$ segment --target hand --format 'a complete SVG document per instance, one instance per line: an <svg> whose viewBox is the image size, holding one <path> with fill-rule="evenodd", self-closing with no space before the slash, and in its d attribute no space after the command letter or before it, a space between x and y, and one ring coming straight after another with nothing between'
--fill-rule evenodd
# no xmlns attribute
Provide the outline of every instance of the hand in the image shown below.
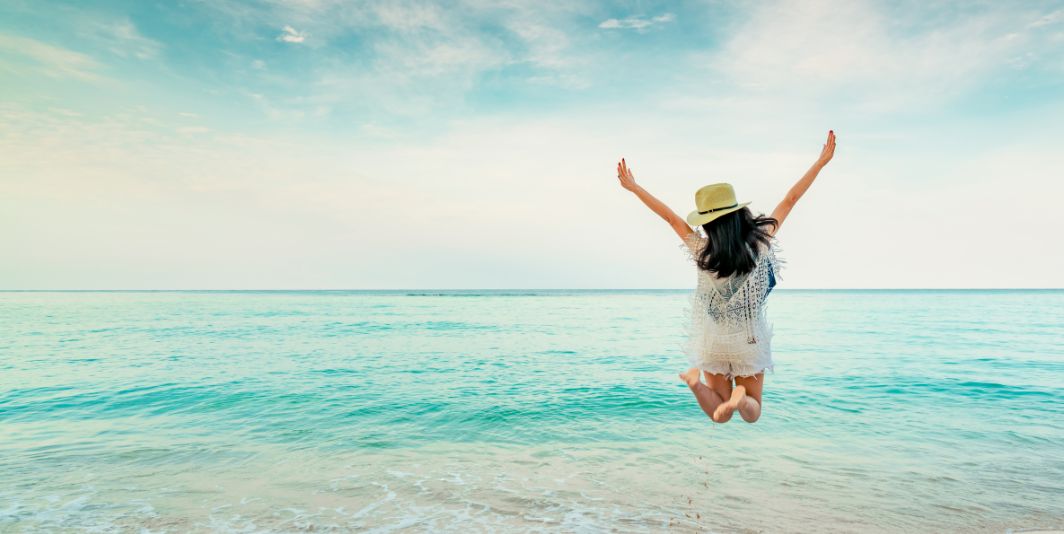
<svg viewBox="0 0 1064 534"><path fill-rule="evenodd" d="M825 166L833 157L836 143L836 138L833 130L829 130L828 138L822 149L822 151L816 163L821 166Z"/></svg>
<svg viewBox="0 0 1064 534"><path fill-rule="evenodd" d="M618 163L617 168L618 178L622 187L627 190L633 191L638 187L635 181L632 171L628 168L624 159L623 159Z"/></svg>

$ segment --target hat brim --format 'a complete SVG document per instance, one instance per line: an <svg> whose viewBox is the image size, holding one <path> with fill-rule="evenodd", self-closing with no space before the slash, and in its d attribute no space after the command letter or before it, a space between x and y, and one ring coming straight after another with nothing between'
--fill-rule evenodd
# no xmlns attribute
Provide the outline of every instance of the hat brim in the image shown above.
<svg viewBox="0 0 1064 534"><path fill-rule="evenodd" d="M696 210L691 212L686 218L686 222L693 227L701 226L710 222L724 215L738 211L744 208L750 204L750 202L744 202L732 208L724 210L716 211L709 213L703 214Z"/></svg>

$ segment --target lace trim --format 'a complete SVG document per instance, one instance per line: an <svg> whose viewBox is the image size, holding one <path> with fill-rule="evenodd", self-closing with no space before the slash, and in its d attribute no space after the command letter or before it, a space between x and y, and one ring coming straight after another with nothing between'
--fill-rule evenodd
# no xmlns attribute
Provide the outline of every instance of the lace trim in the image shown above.
<svg viewBox="0 0 1064 534"><path fill-rule="evenodd" d="M679 246L686 254L687 259L693 263L697 263L697 259L696 255L706 243L706 239L696 232L693 232L687 236Z"/></svg>

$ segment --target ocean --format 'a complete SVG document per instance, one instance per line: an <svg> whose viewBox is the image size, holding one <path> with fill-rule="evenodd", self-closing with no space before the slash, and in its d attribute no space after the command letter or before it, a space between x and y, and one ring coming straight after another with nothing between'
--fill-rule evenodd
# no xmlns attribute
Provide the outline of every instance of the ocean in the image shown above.
<svg viewBox="0 0 1064 534"><path fill-rule="evenodd" d="M1064 528L1064 290L826 291L776 289L768 300L776 370L767 376L761 420L713 425L680 380L687 291L0 292L0 532L301 532L305 531L434 532L996 532Z"/></svg>

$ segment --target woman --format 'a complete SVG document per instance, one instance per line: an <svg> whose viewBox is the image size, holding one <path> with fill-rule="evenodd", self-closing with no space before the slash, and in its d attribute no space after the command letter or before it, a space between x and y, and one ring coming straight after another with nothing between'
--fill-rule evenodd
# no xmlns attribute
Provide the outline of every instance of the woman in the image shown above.
<svg viewBox="0 0 1064 534"><path fill-rule="evenodd" d="M698 267L698 284L692 298L692 321L687 353L692 367L679 376L690 388L703 411L715 422L726 423L737 409L745 421L753 423L760 417L765 370L772 369L770 344L771 332L764 315L764 303L776 281L779 265L775 255L774 237L796 203L808 189L824 166L832 159L835 147L835 134L830 130L819 158L791 189L769 217L753 215L746 203L738 204L730 184L714 184L699 189L695 195L697 209L689 214L685 221L664 204L638 185L624 159L616 166L621 186L632 192L649 208L664 219L680 237ZM702 226L704 235L695 232L690 226ZM706 384L700 380L704 373Z"/></svg>

